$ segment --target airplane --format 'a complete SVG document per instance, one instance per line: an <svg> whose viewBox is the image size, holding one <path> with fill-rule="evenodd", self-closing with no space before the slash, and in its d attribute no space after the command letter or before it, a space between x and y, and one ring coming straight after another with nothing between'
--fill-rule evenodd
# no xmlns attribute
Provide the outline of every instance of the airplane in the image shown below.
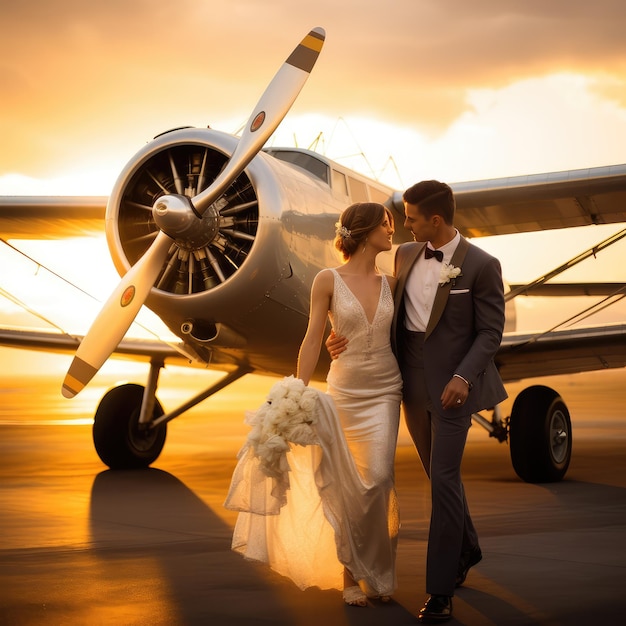
<svg viewBox="0 0 626 626"><path fill-rule="evenodd" d="M121 281L84 337L55 332L0 328L0 346L75 354L61 391L68 399L78 394L111 355L149 362L146 385L127 383L108 390L100 402L94 416L93 441L101 461L112 469L144 468L155 462L164 447L168 422L249 373L286 377L293 373L297 352L308 322L310 284L320 269L338 264L332 241L339 212L355 201L377 201L390 208L397 224L404 222L402 193L307 149L267 147L267 141L297 97L317 59L325 39L324 29L314 28L302 40L266 88L240 137L209 128L183 127L164 132L145 145L125 166L108 197L53 197L7 196L0 198L0 236L3 242L45 236L60 238L105 231L109 250ZM457 205L455 226L467 238L626 221L626 164L582 170L453 184ZM523 334L515 332L515 298L521 295L603 295L612 302L626 295L626 284L549 284L550 278L626 237L626 229L529 284L509 286L506 295L506 327L496 361L504 383L530 378L626 366L626 324L617 324ZM570 412L558 392L544 385L533 385L519 393L507 418L494 406L490 418L478 413L472 418L500 442L509 442L513 468L522 481L551 482L564 478L573 452ZM156 396L160 371L171 363L222 371L223 377L179 407L166 413ZM175 343L124 337L143 304L162 320L177 339ZM323 349L314 379L324 381L330 360ZM392 246L413 240L408 230L397 226ZM393 254L381 255L381 270L392 274Z"/></svg>

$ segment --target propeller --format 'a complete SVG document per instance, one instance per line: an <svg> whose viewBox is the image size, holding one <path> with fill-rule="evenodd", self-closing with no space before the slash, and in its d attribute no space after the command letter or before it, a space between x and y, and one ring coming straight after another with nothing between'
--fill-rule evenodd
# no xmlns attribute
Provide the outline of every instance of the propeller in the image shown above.
<svg viewBox="0 0 626 626"><path fill-rule="evenodd" d="M305 83L321 51L325 38L325 31L321 28L315 28L308 33L285 61L268 86L252 113L235 150L224 168L209 187L191 199L178 195L165 195L158 198L153 208L156 224L167 223L168 212L187 210L200 217L224 192L241 173L263 146L280 123L292 105ZM79 346L63 382L62 393L65 398L72 398L85 387L119 344L141 308L160 273L174 240L161 229L150 248L124 276L101 310L93 324Z"/></svg>

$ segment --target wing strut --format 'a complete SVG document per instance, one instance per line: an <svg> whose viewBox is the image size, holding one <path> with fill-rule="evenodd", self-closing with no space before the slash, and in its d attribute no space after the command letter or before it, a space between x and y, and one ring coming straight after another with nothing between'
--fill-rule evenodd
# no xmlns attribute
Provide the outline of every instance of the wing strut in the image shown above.
<svg viewBox="0 0 626 626"><path fill-rule="evenodd" d="M526 341L517 345L516 349L535 342L541 338L564 326L571 326L593 315L618 302L626 296L626 285L623 285L614 292L602 300L581 311L547 330L536 334Z"/></svg>
<svg viewBox="0 0 626 626"><path fill-rule="evenodd" d="M251 372L254 369L247 365L242 364L237 369L232 372L227 374L211 386L195 396L178 408L150 422L148 427L154 428L166 423L174 419L186 411L245 375Z"/></svg>
<svg viewBox="0 0 626 626"><path fill-rule="evenodd" d="M523 294L527 295L532 289L541 285L570 268L592 256L596 256L600 251L609 247L626 236L626 229L623 229L596 245L573 258L546 274L525 285L521 285L505 294L505 301L511 300L518 296Z"/></svg>

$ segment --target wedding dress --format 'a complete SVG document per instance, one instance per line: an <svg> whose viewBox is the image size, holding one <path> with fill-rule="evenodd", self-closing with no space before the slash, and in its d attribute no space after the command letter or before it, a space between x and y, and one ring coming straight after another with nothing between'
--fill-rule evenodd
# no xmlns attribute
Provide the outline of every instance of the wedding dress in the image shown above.
<svg viewBox="0 0 626 626"><path fill-rule="evenodd" d="M395 561L399 518L394 482L394 460L398 431L401 394L401 376L390 346L390 330L393 313L393 298L386 277L382 275L379 301L373 321L368 320L363 307L335 269L334 273L334 291L329 314L335 332L350 339L348 349L332 362L327 378L327 394L314 389L316 400L312 418L302 418L300 425L309 429L309 436L300 434L288 445L279 437L266 437L265 442L275 444L270 470L261 468L266 448L259 446L261 427L259 415L279 408L275 398L249 420L255 425L256 441L249 439L240 452L225 507L239 511L231 547L248 558L268 563L274 570L292 579L299 587L342 588L344 565L368 596L390 596L396 588ZM286 384L293 389L295 381L292 377ZM280 421L275 416L265 422ZM281 450L280 461L274 452Z"/></svg>

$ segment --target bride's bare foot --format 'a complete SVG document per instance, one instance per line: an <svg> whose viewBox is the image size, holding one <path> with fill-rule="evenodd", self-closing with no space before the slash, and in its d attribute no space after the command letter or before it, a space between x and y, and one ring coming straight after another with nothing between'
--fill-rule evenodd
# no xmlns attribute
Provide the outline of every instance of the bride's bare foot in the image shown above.
<svg viewBox="0 0 626 626"><path fill-rule="evenodd" d="M347 569L344 569L344 582L343 599L346 604L351 606L366 607L367 605L367 597L356 582Z"/></svg>

